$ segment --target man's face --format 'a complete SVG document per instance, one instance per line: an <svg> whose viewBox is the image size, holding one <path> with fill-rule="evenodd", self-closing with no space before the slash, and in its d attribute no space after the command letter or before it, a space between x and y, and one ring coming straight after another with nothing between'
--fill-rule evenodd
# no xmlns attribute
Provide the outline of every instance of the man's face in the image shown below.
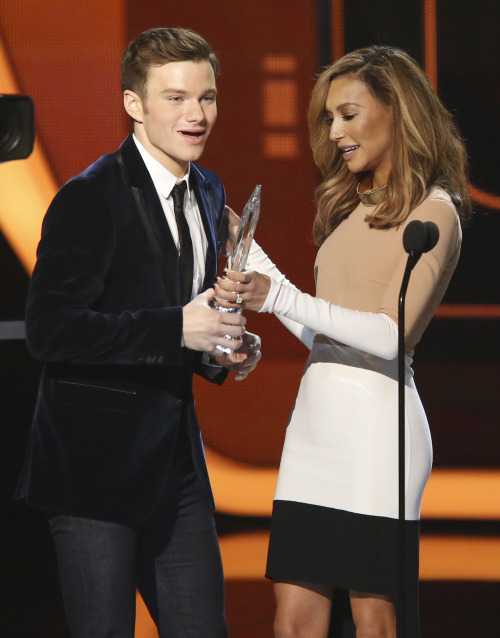
<svg viewBox="0 0 500 638"><path fill-rule="evenodd" d="M141 143L162 165L179 178L185 174L190 161L198 160L202 155L206 141L216 120L217 113L216 102L216 85L214 71L207 60L196 62L191 61L173 62L150 67L146 87L146 98L142 101L137 94L128 90L124 92L124 103L126 111L134 120L134 132Z"/></svg>

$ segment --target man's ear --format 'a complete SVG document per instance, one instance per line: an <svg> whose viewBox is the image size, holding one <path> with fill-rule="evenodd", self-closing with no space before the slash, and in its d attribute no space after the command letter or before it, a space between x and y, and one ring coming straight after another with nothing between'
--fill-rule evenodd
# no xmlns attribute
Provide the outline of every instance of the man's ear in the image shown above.
<svg viewBox="0 0 500 638"><path fill-rule="evenodd" d="M142 101L138 95L134 92L129 90L125 90L123 94L125 112L135 121L139 123L143 123L143 105Z"/></svg>

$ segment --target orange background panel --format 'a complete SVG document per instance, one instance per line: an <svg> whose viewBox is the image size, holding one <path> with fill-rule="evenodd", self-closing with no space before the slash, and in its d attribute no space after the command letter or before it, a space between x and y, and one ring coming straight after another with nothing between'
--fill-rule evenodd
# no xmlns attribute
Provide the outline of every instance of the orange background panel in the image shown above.
<svg viewBox="0 0 500 638"><path fill-rule="evenodd" d="M88 0L76 3L63 0L44 0L40 3L29 0L0 0L0 22L4 43L21 92L29 95L34 100L37 132L59 186L78 173L102 154L114 149L128 131L128 121L123 112L120 85L120 60L125 41L124 25L125 17L123 0Z"/></svg>
<svg viewBox="0 0 500 638"><path fill-rule="evenodd" d="M290 126L294 126L298 124L298 97L297 93L298 89L296 81L289 79L270 79L263 82L264 106L263 122L265 126L276 126L281 127Z"/></svg>
<svg viewBox="0 0 500 638"><path fill-rule="evenodd" d="M264 136L264 155L270 159L294 159L298 157L299 151L299 146L297 136L292 133L269 133Z"/></svg>
<svg viewBox="0 0 500 638"><path fill-rule="evenodd" d="M295 56L284 54L278 54L274 55L265 55L262 60L262 71L269 74L274 73L286 74L295 72L298 67L298 61Z"/></svg>

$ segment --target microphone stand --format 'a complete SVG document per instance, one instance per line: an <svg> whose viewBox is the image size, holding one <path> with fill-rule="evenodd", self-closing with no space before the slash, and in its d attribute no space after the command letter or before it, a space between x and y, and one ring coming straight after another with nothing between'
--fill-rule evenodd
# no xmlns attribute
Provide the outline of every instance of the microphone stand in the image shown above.
<svg viewBox="0 0 500 638"><path fill-rule="evenodd" d="M411 271L422 254L412 250L409 254L400 290L398 309L398 454L399 507L398 512L398 566L399 612L397 616L397 638L405 638L406 603L405 588L405 560L406 556L405 545L405 517L406 513L405 502L405 381L405 299Z"/></svg>
<svg viewBox="0 0 500 638"><path fill-rule="evenodd" d="M406 628L406 593L405 589L406 536L405 532L406 524L406 511L405 502L406 488L405 463L406 459L405 432L406 421L405 414L405 299L410 276L412 270L424 252L431 250L436 244L439 238L439 228L432 222L422 222L417 219L408 224L403 234L403 244L405 249L409 254L400 290L398 309L398 467L398 477L399 481L398 490L399 501L398 506L398 598L399 612L397 616L397 638L405 638Z"/></svg>

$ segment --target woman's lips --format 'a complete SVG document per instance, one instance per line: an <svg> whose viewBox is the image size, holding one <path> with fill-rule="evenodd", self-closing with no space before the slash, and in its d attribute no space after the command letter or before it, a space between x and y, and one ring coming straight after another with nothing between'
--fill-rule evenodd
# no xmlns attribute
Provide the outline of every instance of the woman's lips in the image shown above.
<svg viewBox="0 0 500 638"><path fill-rule="evenodd" d="M342 153L343 159L347 162L351 160L359 147L359 145L350 145L352 146L347 146L340 149Z"/></svg>

